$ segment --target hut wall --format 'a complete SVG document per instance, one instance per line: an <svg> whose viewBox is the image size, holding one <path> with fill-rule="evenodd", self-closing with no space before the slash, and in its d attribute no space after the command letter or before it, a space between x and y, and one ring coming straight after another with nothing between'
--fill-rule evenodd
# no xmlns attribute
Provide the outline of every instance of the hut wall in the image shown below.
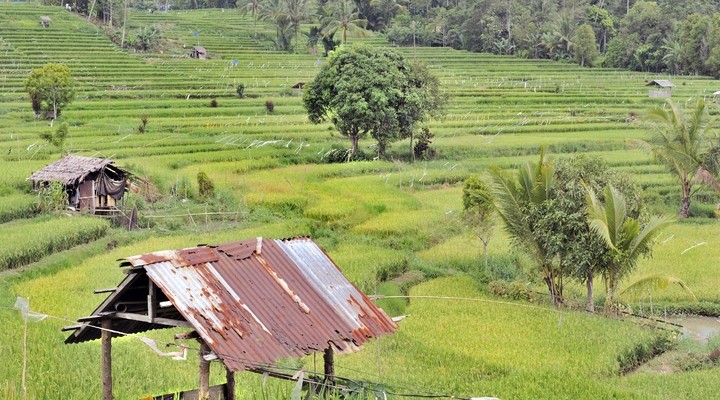
<svg viewBox="0 0 720 400"><path fill-rule="evenodd" d="M95 194L95 180L87 180L79 185L80 204L79 208L81 212L87 210L94 214L95 212L96 200L97 196Z"/></svg>
<svg viewBox="0 0 720 400"><path fill-rule="evenodd" d="M649 93L649 97L652 98L667 98L671 97L671 91L667 90L650 90Z"/></svg>

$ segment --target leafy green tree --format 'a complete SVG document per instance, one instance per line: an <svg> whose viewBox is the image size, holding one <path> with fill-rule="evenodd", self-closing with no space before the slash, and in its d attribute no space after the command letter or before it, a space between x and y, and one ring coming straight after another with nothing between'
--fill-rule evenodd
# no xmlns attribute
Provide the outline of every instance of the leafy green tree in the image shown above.
<svg viewBox="0 0 720 400"><path fill-rule="evenodd" d="M469 228L483 244L483 256L485 269L488 267L488 246L493 235L496 222L495 217L495 209L493 203L492 195L488 186L477 176L471 176L465 180L463 188L463 212L462 217Z"/></svg>
<svg viewBox="0 0 720 400"><path fill-rule="evenodd" d="M605 190L605 203L601 202L592 189L588 190L588 219L593 229L604 241L611 250L612 255L601 268L602 274L606 289L605 312L610 314L617 299L617 291L620 281L635 269L640 258L650 253L653 240L658 236L662 229L673 222L672 218L662 217L653 217L645 224L641 224L638 220L628 216L627 205L624 197L613 186L608 186Z"/></svg>
<svg viewBox="0 0 720 400"><path fill-rule="evenodd" d="M708 72L705 65L706 61L709 57L710 49L709 45L710 39L711 17L697 14L692 14L680 23L679 32L679 45L680 51L678 59L683 71L687 73L700 74L705 74Z"/></svg>
<svg viewBox="0 0 720 400"><path fill-rule="evenodd" d="M402 56L388 49L377 49L364 45L356 45L342 48L333 53L312 82L307 85L303 95L303 101L308 113L310 121L314 123L331 122L342 135L351 141L353 156L358 150L358 143L361 138L369 134L378 141L378 154L384 157L384 149L388 143L408 136L415 126L442 103L437 80L428 79L429 72L409 62Z"/></svg>
<svg viewBox="0 0 720 400"><path fill-rule="evenodd" d="M160 39L160 29L156 26L143 26L136 31L135 36L135 45L143 51L147 51L155 46L159 43Z"/></svg>
<svg viewBox="0 0 720 400"><path fill-rule="evenodd" d="M704 161L707 152L710 148L710 143L705 131L704 119L706 115L704 100L700 99L687 118L679 108L671 100L666 101L667 107L654 107L646 114L650 120L657 122L653 127L654 134L649 141L636 140L632 141L639 146L650 151L659 162L667 166L670 172L679 181L681 192L680 218L688 218L695 179L698 174L707 170Z"/></svg>
<svg viewBox="0 0 720 400"><path fill-rule="evenodd" d="M75 94L74 89L75 83L68 66L62 64L49 63L40 68L33 69L25 82L25 89L29 93L37 119L42 111L48 112L52 111L52 117L56 120L62 109L71 102Z"/></svg>
<svg viewBox="0 0 720 400"><path fill-rule="evenodd" d="M40 138L46 141L60 150L62 150L65 141L68 135L68 125L64 122L57 127L54 133L44 132L40 134Z"/></svg>
<svg viewBox="0 0 720 400"><path fill-rule="evenodd" d="M574 43L575 59L578 64L582 66L593 66L596 58L599 56L599 52L597 48L597 44L594 32L591 26L587 23L580 26L575 32Z"/></svg>
<svg viewBox="0 0 720 400"><path fill-rule="evenodd" d="M643 204L640 189L626 175L615 172L601 158L582 155L561 159L556 163L555 174L555 197L553 207L562 217L554 227L552 235L562 240L558 260L562 263L561 268L581 283L586 284L587 294L586 310L594 313L594 278L600 271L600 267L606 263L608 258L612 257L604 243L592 230L587 220L588 216L586 202L587 188L602 194L608 185L616 186L627 200L628 215L636 219L641 215Z"/></svg>
<svg viewBox="0 0 720 400"><path fill-rule="evenodd" d="M720 13L715 13L712 19L708 45L709 45L710 50L706 64L707 71L716 78L720 78Z"/></svg>
<svg viewBox="0 0 720 400"><path fill-rule="evenodd" d="M663 60L664 53L662 47L672 31L672 20L665 14L661 10L657 3L646 1L637 1L622 20L620 26L619 34L609 43L606 58L606 66L625 68L642 71L659 72L666 68L666 64Z"/></svg>
<svg viewBox="0 0 720 400"><path fill-rule="evenodd" d="M600 42L599 50L602 52L606 51L607 44L611 37L615 36L617 33L615 26L615 17L607 9L597 5L591 5L588 11L588 18Z"/></svg>

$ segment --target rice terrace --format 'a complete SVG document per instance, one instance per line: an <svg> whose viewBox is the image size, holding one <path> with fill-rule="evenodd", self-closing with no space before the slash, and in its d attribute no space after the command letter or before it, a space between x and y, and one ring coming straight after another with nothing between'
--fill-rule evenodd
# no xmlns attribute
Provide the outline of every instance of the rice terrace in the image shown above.
<svg viewBox="0 0 720 400"><path fill-rule="evenodd" d="M135 5L99 1L91 19L74 4L0 2L0 399L105 399L103 374L105 343L112 336L112 394L115 399L198 398L179 394L198 388L203 363L209 364L209 386L223 385L234 376L231 399L323 398L717 399L720 376L720 184L718 80L700 73L677 74L588 66L566 57L559 60L466 51L444 43L398 43L391 31L337 28L336 48L326 56L312 20L290 25L284 37L271 21L235 7L178 9L164 2ZM397 127L384 120L374 124L352 153L353 138L340 133L344 110L324 108L325 118L313 118L311 102L337 89L318 90L319 79L339 58L366 54L379 54L439 86L438 112L422 116L403 137L375 137ZM226 300L246 296L216 289L253 284L270 275L288 319L258 322L274 291L257 289L255 302L228 310ZM690 131L708 138L700 158L668 166L657 135ZM49 65L68 67L75 93L66 101L32 91L32 72ZM254 321L262 325L252 335L286 333L273 345L235 348L241 357L206 349L196 324L212 326L207 335L241 345ZM367 324L367 334L301 348L292 341L342 334L337 326L350 320ZM34 174L67 157L84 168L61 185ZM194 321L178 302L191 303L216 290L218 300ZM281 276L292 258L302 273L317 272L318 279ZM307 284L327 288L314 304ZM333 380L323 376L327 356L334 362ZM219 286L192 286L195 274ZM263 363L251 357L272 354L285 355ZM217 326L240 314L238 326ZM685 118L667 125L674 112ZM188 287L171 279L183 275Z"/></svg>

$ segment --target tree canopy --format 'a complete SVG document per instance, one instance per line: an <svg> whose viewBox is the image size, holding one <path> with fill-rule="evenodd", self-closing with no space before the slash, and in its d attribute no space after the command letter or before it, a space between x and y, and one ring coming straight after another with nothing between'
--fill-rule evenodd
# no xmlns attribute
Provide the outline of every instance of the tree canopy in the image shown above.
<svg viewBox="0 0 720 400"><path fill-rule="evenodd" d="M421 65L411 63L402 56L389 49L377 49L363 44L340 48L333 53L312 82L307 85L303 97L310 121L314 123L331 122L342 135L350 140L353 154L357 153L359 140L369 134L377 141L379 157L384 155L387 145L397 140L410 137L417 125L431 115L438 115L444 102L439 89L439 80Z"/></svg>
<svg viewBox="0 0 720 400"><path fill-rule="evenodd" d="M68 66L61 64L49 63L40 68L33 69L25 82L25 87L30 96L33 109L37 117L40 117L42 112L52 112L52 118L56 119L64 107L74 99L74 87L75 83Z"/></svg>

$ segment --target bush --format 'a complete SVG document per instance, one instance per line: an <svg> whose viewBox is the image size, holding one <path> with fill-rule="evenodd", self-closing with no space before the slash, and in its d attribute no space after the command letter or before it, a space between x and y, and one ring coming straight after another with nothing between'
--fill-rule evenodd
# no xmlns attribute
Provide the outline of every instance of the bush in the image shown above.
<svg viewBox="0 0 720 400"><path fill-rule="evenodd" d="M218 103L216 99L213 98L210 103L210 107L214 108L218 107Z"/></svg>
<svg viewBox="0 0 720 400"><path fill-rule="evenodd" d="M148 117L145 115L141 115L143 116L140 116L141 123L138 127L138 132L140 133L144 133L146 132L146 128L148 121Z"/></svg>
<svg viewBox="0 0 720 400"><path fill-rule="evenodd" d="M197 173L197 179L199 196L203 199L207 199L213 197L215 188L213 181L211 180L205 172L201 171Z"/></svg>
<svg viewBox="0 0 720 400"><path fill-rule="evenodd" d="M51 182L48 186L44 187L38 192L37 203L37 207L40 212L49 212L63 210L68 204L68 197L62 184L58 182Z"/></svg>
<svg viewBox="0 0 720 400"><path fill-rule="evenodd" d="M529 289L527 284L518 281L510 282L495 280L497 281L492 281L488 284L488 288L491 294L501 297L516 300L527 301L531 302L536 300L533 292Z"/></svg>
<svg viewBox="0 0 720 400"><path fill-rule="evenodd" d="M266 100L265 105L266 111L271 114L272 113L274 112L275 105L273 101L271 100Z"/></svg>
<svg viewBox="0 0 720 400"><path fill-rule="evenodd" d="M417 136L417 141L413 149L415 157L422 160L430 160L434 159L437 155L436 150L430 147L431 141L434 136L427 127L423 127L421 133Z"/></svg>

